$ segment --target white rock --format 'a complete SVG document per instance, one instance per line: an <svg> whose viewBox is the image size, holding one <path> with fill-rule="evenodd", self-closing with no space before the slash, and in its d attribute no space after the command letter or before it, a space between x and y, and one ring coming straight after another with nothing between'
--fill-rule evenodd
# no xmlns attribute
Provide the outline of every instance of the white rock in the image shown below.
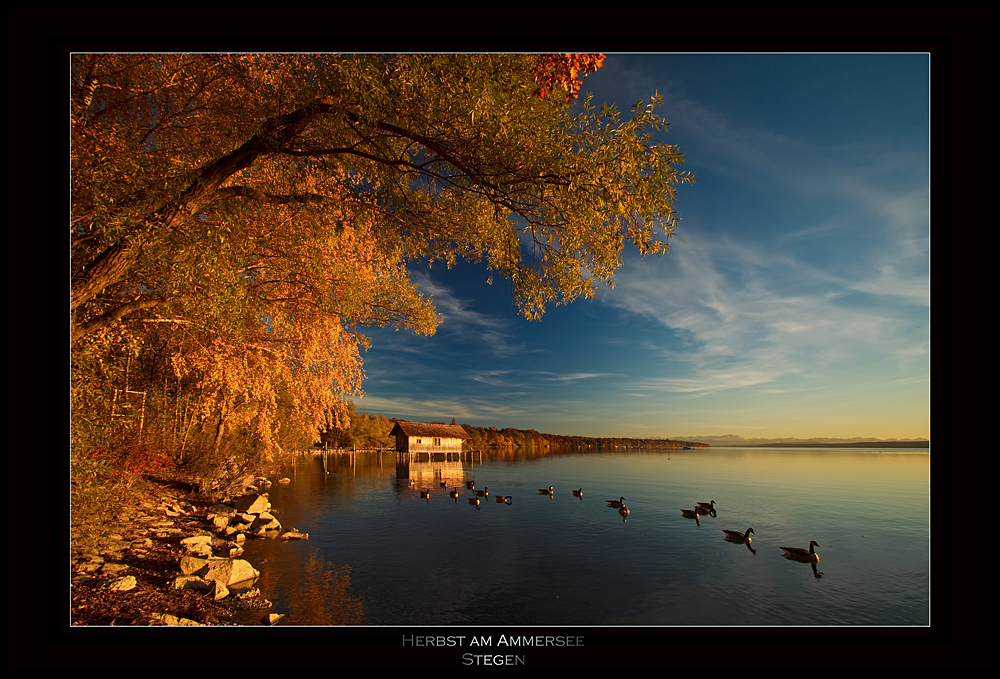
<svg viewBox="0 0 1000 679"><path fill-rule="evenodd" d="M136 587L137 583L135 576L129 575L117 579L108 584L108 589L114 591L127 591Z"/></svg>
<svg viewBox="0 0 1000 679"><path fill-rule="evenodd" d="M267 499L260 495L253 493L236 498L234 505L237 511L241 513L248 513L255 514L267 510Z"/></svg>
<svg viewBox="0 0 1000 679"><path fill-rule="evenodd" d="M183 545L206 544L212 542L212 535L197 535L185 538L184 538L179 542Z"/></svg>
<svg viewBox="0 0 1000 679"><path fill-rule="evenodd" d="M217 601L227 597L230 593L228 589L224 584L217 580L213 580L210 585L209 590L209 596L213 597L213 599Z"/></svg>
<svg viewBox="0 0 1000 679"><path fill-rule="evenodd" d="M173 582L175 589L192 589L201 591L205 591L210 588L210 584L204 580L197 576L191 575L178 576Z"/></svg>
<svg viewBox="0 0 1000 679"><path fill-rule="evenodd" d="M247 560L238 559L219 558L221 559L209 559L206 571L201 576L208 581L216 580L227 586L246 581L256 579L260 574Z"/></svg>
<svg viewBox="0 0 1000 679"><path fill-rule="evenodd" d="M171 614L167 614L162 617L163 624L169 626L203 626L202 624L192 620L184 618L179 618Z"/></svg>
<svg viewBox="0 0 1000 679"><path fill-rule="evenodd" d="M185 556L180 559L180 570L185 575L191 575L198 574L208 567L208 559L190 556Z"/></svg>

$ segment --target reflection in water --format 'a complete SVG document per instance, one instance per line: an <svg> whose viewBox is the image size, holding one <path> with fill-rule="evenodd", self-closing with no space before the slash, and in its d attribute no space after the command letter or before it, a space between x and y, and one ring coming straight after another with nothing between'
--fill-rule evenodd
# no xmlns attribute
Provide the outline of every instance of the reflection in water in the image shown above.
<svg viewBox="0 0 1000 679"><path fill-rule="evenodd" d="M754 532L753 527L749 527L745 532L741 533L737 531L723 530L725 534L724 539L727 541L735 543L745 544L750 552L756 556L756 550L751 546L752 540L749 535Z"/></svg>
<svg viewBox="0 0 1000 679"><path fill-rule="evenodd" d="M485 452L474 459L332 454L326 460L302 457L294 483L272 489L272 502L282 513L282 522L311 532L309 544L259 540L247 545L247 558L261 569L265 582L279 581L265 593L289 624L322 624L329 605L309 604L325 582L332 600L339 581L363 611L364 624L480 625L498 621L518 625L598 624L603 625L816 625L925 624L928 620L928 453L879 455L846 451L713 449L701 451L671 451L669 464L661 451L531 455ZM684 506L700 518L713 511L695 511L694 497L718 498L714 507L726 510L725 524L756 527L745 554L712 530L693 532L677 508ZM824 566L836 572L832 579L823 577L816 561L808 561L814 580L776 547L825 536ZM602 505L564 492L587 484L590 499L630 491L627 522L620 530ZM475 511L461 510L457 499L473 495L465 484L488 486L495 502L483 502ZM480 555L473 571L454 561L456 539ZM351 570L328 563L318 568L331 576L305 576L311 549L319 558L350 565ZM608 578L608 556L629 566L628 578ZM734 599L717 595L720 584L730 591L760 591L772 595ZM418 489L452 496L453 502L421 502ZM538 560L538 553L573 554L572 559ZM500 507L508 494L519 494L519 505ZM616 511L626 504L623 497L605 503Z"/></svg>
<svg viewBox="0 0 1000 679"><path fill-rule="evenodd" d="M364 625L364 607L361 599L349 596L351 569L349 565L337 565L322 559L317 554L311 554L298 573L283 573L290 586L286 588L286 601L289 612L287 620L296 625ZM273 597L272 593L264 592L265 597Z"/></svg>
<svg viewBox="0 0 1000 679"><path fill-rule="evenodd" d="M396 461L396 475L398 479L409 479L410 486L446 488L450 486L458 486L464 484L471 488L474 482L465 482L462 455L458 453L415 453L413 454L397 454Z"/></svg>

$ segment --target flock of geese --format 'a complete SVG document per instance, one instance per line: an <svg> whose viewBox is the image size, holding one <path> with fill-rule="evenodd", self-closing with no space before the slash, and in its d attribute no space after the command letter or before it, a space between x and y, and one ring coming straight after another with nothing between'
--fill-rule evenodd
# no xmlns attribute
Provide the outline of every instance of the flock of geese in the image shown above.
<svg viewBox="0 0 1000 679"><path fill-rule="evenodd" d="M784 557L791 560L812 564L815 576L820 578L820 574L816 571L816 565L819 561L819 556L814 549L820 545L814 541L810 541L808 549L795 547L779 547L783 552ZM707 503L699 502L692 510L680 509L682 516L686 518L693 518L700 525L699 517L708 515L716 518L715 500L711 500ZM756 554L756 550L752 546L751 534L755 532L752 527L748 527L745 531L723 530L725 540L733 543L745 544L752 553Z"/></svg>
<svg viewBox="0 0 1000 679"><path fill-rule="evenodd" d="M779 547L783 552L783 556L791 560L813 564L814 573L820 556L814 550L820 545L814 541L810 541L808 549L793 547ZM700 527L700 516L717 516L715 499L708 502L698 502L693 509L680 509L682 516L689 519L694 519ZM725 540L733 543L745 544L752 553L756 554L756 550L752 546L751 534L755 532L751 526L744 531L723 530ZM467 498L469 504L479 507L482 500L489 497L488 486L481 490L476 489L474 480L466 481L466 488L473 491L473 497ZM626 506L624 496L616 500L606 500L608 507L615 508L626 522L631 510ZM496 503L512 505L512 496L495 495ZM554 486L538 489L538 494L552 497L554 493ZM458 503L459 491L456 486L448 495ZM429 502L431 491L427 489L421 491L421 496ZM571 491L575 497L583 498L583 488ZM441 482L441 487L445 488L447 483ZM415 484L411 478L410 485L412 488Z"/></svg>

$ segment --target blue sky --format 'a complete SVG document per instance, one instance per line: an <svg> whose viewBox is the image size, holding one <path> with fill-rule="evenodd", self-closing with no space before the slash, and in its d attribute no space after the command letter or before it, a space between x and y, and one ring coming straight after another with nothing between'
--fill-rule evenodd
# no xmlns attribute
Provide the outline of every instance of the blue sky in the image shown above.
<svg viewBox="0 0 1000 679"><path fill-rule="evenodd" d="M590 436L685 436L925 438L929 433L929 56L925 54L728 54L607 55L603 68L584 80L583 90L628 112L630 104L658 92L665 98L660 112L672 126L664 140L679 145L698 183L681 187L675 205L683 218L666 256L644 259L628 251L612 288L600 288L595 299L549 309L539 323L519 318L503 280L488 286L486 265L463 263L453 269L410 267L422 291L431 294L443 321L434 337L420 337L387 329L370 329L373 346L365 355L365 397L356 400L359 409L409 420L439 420Z"/></svg>

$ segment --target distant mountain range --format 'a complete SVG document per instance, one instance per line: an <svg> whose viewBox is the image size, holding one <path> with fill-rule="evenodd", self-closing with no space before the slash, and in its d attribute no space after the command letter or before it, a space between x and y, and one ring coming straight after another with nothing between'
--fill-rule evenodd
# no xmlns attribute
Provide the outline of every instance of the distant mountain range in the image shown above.
<svg viewBox="0 0 1000 679"><path fill-rule="evenodd" d="M849 438L834 438L822 437L803 439L793 437L775 438L746 438L731 434L718 436L677 436L672 438L709 444L714 447L774 446L783 447L799 446L810 447L929 447L929 440L902 440L890 438L885 440L859 437Z"/></svg>

